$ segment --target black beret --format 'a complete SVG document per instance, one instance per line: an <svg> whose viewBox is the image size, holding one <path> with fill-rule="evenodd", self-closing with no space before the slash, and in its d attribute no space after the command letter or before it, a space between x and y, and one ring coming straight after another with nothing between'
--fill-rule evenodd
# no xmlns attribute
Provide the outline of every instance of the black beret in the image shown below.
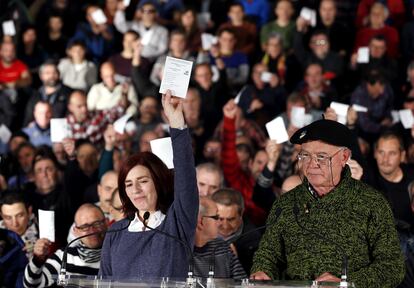
<svg viewBox="0 0 414 288"><path fill-rule="evenodd" d="M351 148L352 137L354 137L349 129L345 125L338 123L340 122L325 119L321 119L314 122L298 130L294 133L290 139L290 142L294 144L302 144L306 142L318 140L335 146Z"/></svg>

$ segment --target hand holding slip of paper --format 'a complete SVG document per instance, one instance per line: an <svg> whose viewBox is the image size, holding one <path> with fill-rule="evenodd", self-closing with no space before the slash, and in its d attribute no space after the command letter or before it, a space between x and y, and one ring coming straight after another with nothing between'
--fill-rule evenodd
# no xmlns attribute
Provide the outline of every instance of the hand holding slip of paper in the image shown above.
<svg viewBox="0 0 414 288"><path fill-rule="evenodd" d="M165 94L167 90L170 90L172 95L182 98L186 98L188 88L191 75L192 68L193 62L181 59L171 57L167 56L164 68L163 76L159 91L159 93Z"/></svg>

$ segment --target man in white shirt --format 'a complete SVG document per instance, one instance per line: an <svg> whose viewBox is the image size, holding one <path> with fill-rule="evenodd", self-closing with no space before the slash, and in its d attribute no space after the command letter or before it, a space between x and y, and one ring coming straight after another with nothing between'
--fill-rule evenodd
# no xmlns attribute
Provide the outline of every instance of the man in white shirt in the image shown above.
<svg viewBox="0 0 414 288"><path fill-rule="evenodd" d="M153 61L159 56L165 53L168 47L168 30L164 27L156 23L157 13L156 7L150 2L143 4L136 12L133 21L127 21L125 17L125 7L122 1L118 5L118 9L114 18L114 25L119 32L124 33L128 30L131 29L139 33L141 37L141 42L143 47L141 56ZM140 18L140 21L136 20Z"/></svg>
<svg viewBox="0 0 414 288"><path fill-rule="evenodd" d="M126 111L129 115L133 115L137 112L138 100L137 96L133 87L129 85L125 82L122 84L115 82L115 70L113 64L109 62L104 62L101 66L100 70L100 74L102 82L93 85L89 92L87 96L87 106L89 111L110 109L117 105L123 93L126 93L130 104Z"/></svg>

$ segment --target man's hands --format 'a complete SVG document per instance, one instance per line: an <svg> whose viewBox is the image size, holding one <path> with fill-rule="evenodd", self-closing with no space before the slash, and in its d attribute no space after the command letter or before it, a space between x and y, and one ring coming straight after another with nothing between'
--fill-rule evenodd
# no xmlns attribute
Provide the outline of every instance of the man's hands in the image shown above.
<svg viewBox="0 0 414 288"><path fill-rule="evenodd" d="M235 99L230 99L223 107L223 112L224 116L231 119L235 119L237 113L237 109L238 109L237 105L234 100Z"/></svg>
<svg viewBox="0 0 414 288"><path fill-rule="evenodd" d="M46 262L50 252L50 248L52 244L52 242L45 238L42 238L37 240L34 246L33 253L34 257L36 257L36 259L42 263Z"/></svg>
<svg viewBox="0 0 414 288"><path fill-rule="evenodd" d="M250 279L255 280L271 280L271 279L265 272L259 271L257 272L256 272L250 275Z"/></svg>
<svg viewBox="0 0 414 288"><path fill-rule="evenodd" d="M74 160L76 158L75 139L65 138L62 142L64 150L70 160Z"/></svg>
<svg viewBox="0 0 414 288"><path fill-rule="evenodd" d="M162 95L162 104L166 118L167 118L171 128L179 128L184 126L185 124L184 116L183 111L183 99L177 98L172 96L170 91L168 89L165 94Z"/></svg>
<svg viewBox="0 0 414 288"><path fill-rule="evenodd" d="M315 280L319 282L339 282L341 281L340 278L337 277L333 275L328 272L324 272L324 273L317 277Z"/></svg>
<svg viewBox="0 0 414 288"><path fill-rule="evenodd" d="M281 144L277 144L275 140L269 140L266 145L265 149L268 156L268 160L267 167L269 170L273 172L277 163L280 153L282 145Z"/></svg>
<svg viewBox="0 0 414 288"><path fill-rule="evenodd" d="M108 125L103 135L104 136L105 146L105 150L107 151L111 151L114 149L116 141L116 133L112 124Z"/></svg>

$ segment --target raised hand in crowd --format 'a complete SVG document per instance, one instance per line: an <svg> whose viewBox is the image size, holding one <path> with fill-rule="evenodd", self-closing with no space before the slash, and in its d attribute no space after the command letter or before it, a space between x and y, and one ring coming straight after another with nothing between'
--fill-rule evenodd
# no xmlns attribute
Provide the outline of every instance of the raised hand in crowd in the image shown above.
<svg viewBox="0 0 414 288"><path fill-rule="evenodd" d="M215 63L217 67L219 70L223 70L225 68L225 64L223 60L221 59L220 50L218 45L212 45L210 49L210 53L215 60Z"/></svg>
<svg viewBox="0 0 414 288"><path fill-rule="evenodd" d="M105 150L110 151L111 151L114 149L116 141L116 133L114 128L112 124L109 124L103 134L105 143Z"/></svg>
<svg viewBox="0 0 414 288"><path fill-rule="evenodd" d="M51 253L52 252L51 249L52 242L49 240L45 238L39 238L35 243L33 251L33 255L37 262L39 262L42 264L45 262Z"/></svg>
<svg viewBox="0 0 414 288"><path fill-rule="evenodd" d="M296 21L296 28L298 32L302 33L306 33L308 30L308 26L309 28L310 23L309 21L300 16L299 16Z"/></svg>
<svg viewBox="0 0 414 288"><path fill-rule="evenodd" d="M180 128L184 127L185 123L183 109L183 99L171 96L171 91L167 90L165 94L162 95L162 105L164 109L164 113L168 121L171 128Z"/></svg>
<svg viewBox="0 0 414 288"><path fill-rule="evenodd" d="M278 143L274 140L268 140L266 144L266 145L265 149L268 156L268 160L267 167L270 171L274 171L275 168L279 157L282 146L281 144L276 144Z"/></svg>
<svg viewBox="0 0 414 288"><path fill-rule="evenodd" d="M70 160L74 160L76 157L76 151L75 144L75 140L70 138L64 138L62 142L64 150L66 154Z"/></svg>
<svg viewBox="0 0 414 288"><path fill-rule="evenodd" d="M143 47L142 43L141 43L140 39L137 39L134 44L133 52L132 65L135 66L139 66L141 63L141 55Z"/></svg>
<svg viewBox="0 0 414 288"><path fill-rule="evenodd" d="M223 112L224 116L231 119L235 119L235 118L237 114L237 108L238 108L236 103L235 103L234 99L230 99L223 107Z"/></svg>
<svg viewBox="0 0 414 288"><path fill-rule="evenodd" d="M354 126L356 124L358 117L358 115L356 111L351 107L348 109L347 116L347 125L350 126Z"/></svg>
<svg viewBox="0 0 414 288"><path fill-rule="evenodd" d="M363 174L363 169L356 160L352 159L349 159L347 163L351 170L351 177L357 180L359 180L362 178Z"/></svg>

